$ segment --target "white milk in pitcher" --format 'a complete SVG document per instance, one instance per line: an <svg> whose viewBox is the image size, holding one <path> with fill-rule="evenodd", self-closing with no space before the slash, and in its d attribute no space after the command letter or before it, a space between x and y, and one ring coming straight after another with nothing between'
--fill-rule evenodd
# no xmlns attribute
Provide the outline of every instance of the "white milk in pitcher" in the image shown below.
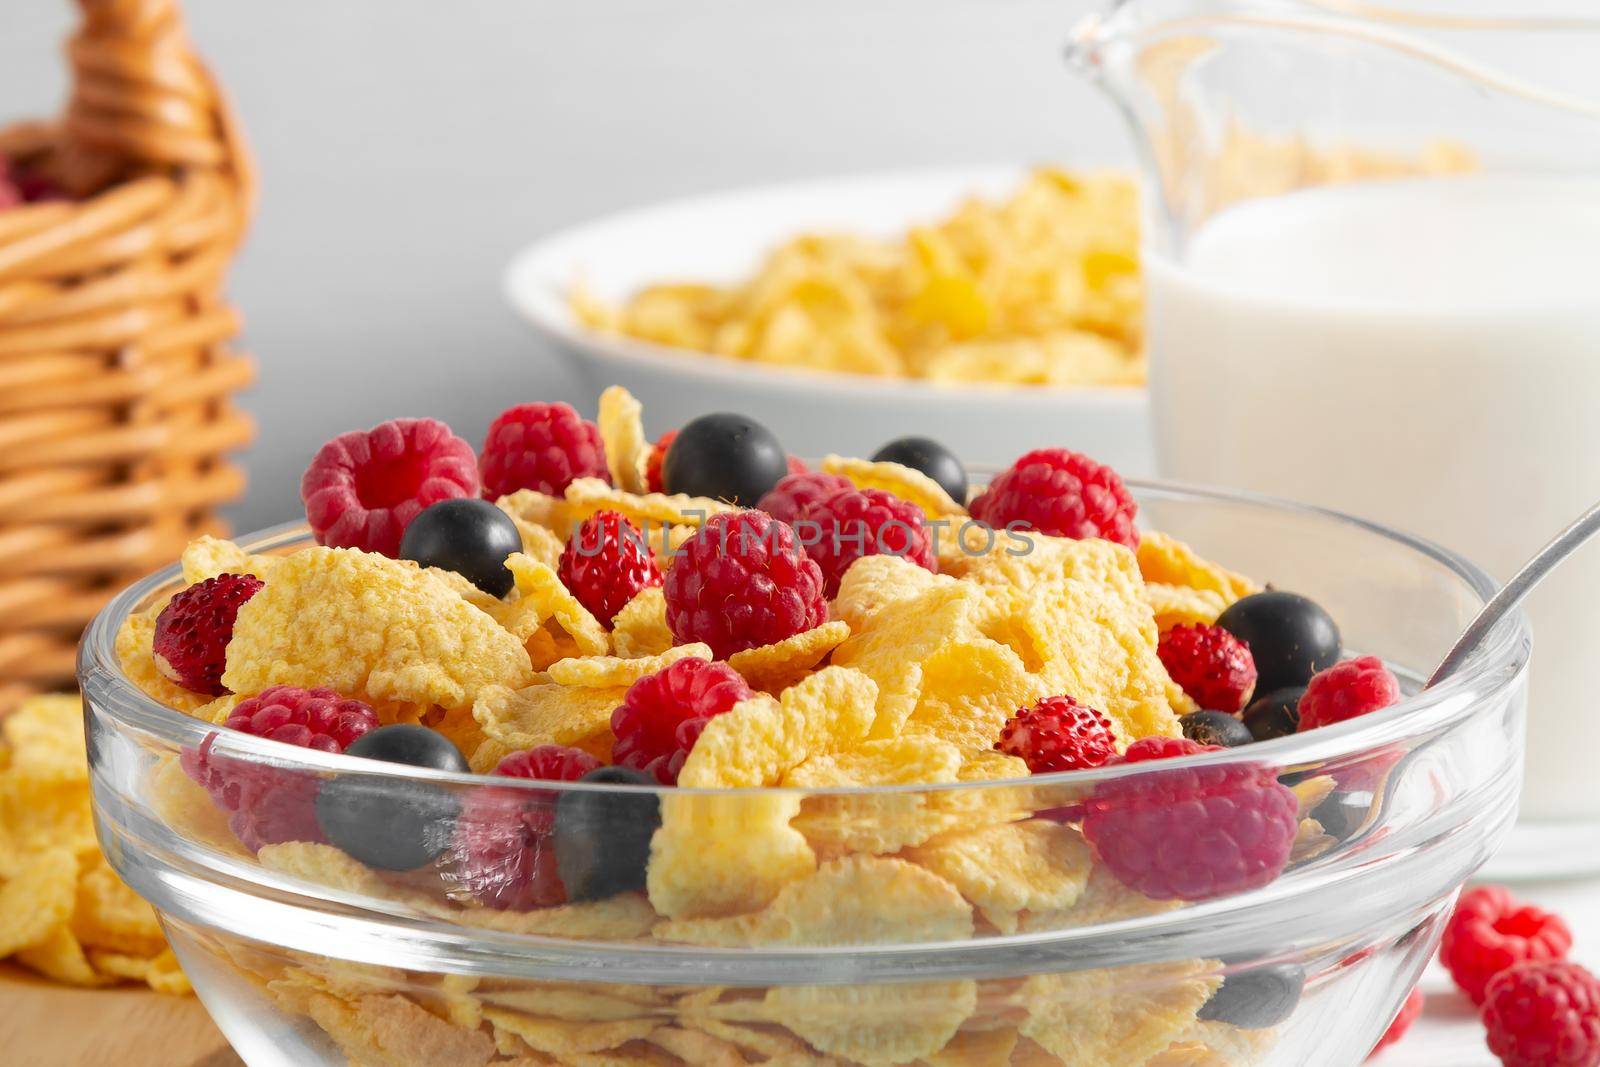
<svg viewBox="0 0 1600 1067"><path fill-rule="evenodd" d="M1463 553L1502 580L1559 528L1600 498L1600 179L1476 176L1375 182L1306 191L1229 208L1193 234L1180 264L1150 256L1149 334L1162 472L1174 478L1254 489L1337 508L1415 532ZM1565 564L1531 600L1536 650L1531 680L1525 817L1547 820L1600 818L1600 782L1592 768L1600 731L1600 544Z"/></svg>

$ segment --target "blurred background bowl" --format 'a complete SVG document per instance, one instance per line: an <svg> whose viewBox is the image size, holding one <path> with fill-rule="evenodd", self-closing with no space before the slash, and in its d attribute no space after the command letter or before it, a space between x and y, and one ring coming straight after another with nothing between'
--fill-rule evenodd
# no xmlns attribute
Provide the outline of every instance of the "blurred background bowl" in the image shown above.
<svg viewBox="0 0 1600 1067"><path fill-rule="evenodd" d="M819 455L829 452L868 455L894 437L917 432L938 438L970 462L1006 463L1031 448L1055 443L1083 451L1133 477L1153 474L1147 391L1141 388L1091 388L937 383L780 367L685 351L591 331L575 317L568 299L575 281L604 301L619 302L643 286L672 278L730 282L751 272L768 250L800 232L841 231L888 237L913 224L945 214L969 194L1003 197L1023 181L1024 167L920 170L767 186L681 200L613 215L546 236L524 249L511 263L504 282L509 301L546 343L568 361L592 394L611 384L623 384L642 401L651 436L712 410L747 413L769 426L793 453Z"/></svg>

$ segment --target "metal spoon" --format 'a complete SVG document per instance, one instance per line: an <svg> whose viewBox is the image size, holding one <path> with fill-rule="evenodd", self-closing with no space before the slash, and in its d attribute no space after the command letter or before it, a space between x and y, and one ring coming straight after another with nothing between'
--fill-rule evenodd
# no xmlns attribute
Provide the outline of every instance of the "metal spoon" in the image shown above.
<svg viewBox="0 0 1600 1067"><path fill-rule="evenodd" d="M1535 587L1561 562L1585 543L1600 530L1600 504L1597 504L1561 532L1528 561L1489 601L1464 630L1430 677L1423 688L1430 688L1456 671L1473 652L1503 616L1518 606Z"/></svg>

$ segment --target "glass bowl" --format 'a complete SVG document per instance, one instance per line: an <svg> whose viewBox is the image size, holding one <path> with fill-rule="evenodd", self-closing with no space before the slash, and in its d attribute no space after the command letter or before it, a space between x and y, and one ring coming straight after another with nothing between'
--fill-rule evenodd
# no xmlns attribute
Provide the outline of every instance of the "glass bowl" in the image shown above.
<svg viewBox="0 0 1600 1067"><path fill-rule="evenodd" d="M1424 694L1417 684L1494 589L1477 567L1420 540L1335 513L1249 495L1134 484L1142 520L1230 567L1315 598L1338 619L1350 652L1382 654L1412 694L1392 709L1314 732L1178 760L1005 781L847 789L701 791L548 783L419 770L299 749L226 731L153 703L122 674L113 645L122 619L175 589L176 567L124 591L89 628L80 661L98 833L116 871L158 909L186 971L223 1032L252 1067L329 1064L805 1064L1046 1065L1356 1064L1368 1052L1425 966L1458 888L1492 853L1516 817L1530 636L1521 616L1506 619L1462 672ZM818 855L816 872L793 883L758 918L660 919L640 892L528 912L481 906L450 857L403 875L370 869L329 845L293 842L249 852L190 773L201 757L300 796L337 787L385 820L432 819L462 835L486 804L513 802L534 821L580 810L620 840L660 816L707 832L752 872L765 871L797 827ZM1255 799L1293 789L1291 856L1226 895L1192 887L1167 900L1137 894L1086 846L1079 828L1092 818L1126 815L1151 795L1175 798L1158 811L1160 844L1205 859L1227 845L1206 818L1224 806L1263 819ZM284 527L251 540L250 551L272 553L304 545L304 530Z"/></svg>

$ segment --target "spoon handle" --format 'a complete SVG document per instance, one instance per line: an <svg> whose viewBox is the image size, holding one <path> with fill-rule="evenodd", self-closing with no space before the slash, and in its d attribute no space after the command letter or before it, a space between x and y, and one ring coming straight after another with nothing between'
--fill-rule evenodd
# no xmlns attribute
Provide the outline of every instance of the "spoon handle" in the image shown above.
<svg viewBox="0 0 1600 1067"><path fill-rule="evenodd" d="M1569 555L1580 547L1600 530L1600 503L1588 510L1541 549L1495 594L1466 628L1440 662L1424 687L1430 688L1457 670L1505 614L1516 608L1544 578Z"/></svg>

